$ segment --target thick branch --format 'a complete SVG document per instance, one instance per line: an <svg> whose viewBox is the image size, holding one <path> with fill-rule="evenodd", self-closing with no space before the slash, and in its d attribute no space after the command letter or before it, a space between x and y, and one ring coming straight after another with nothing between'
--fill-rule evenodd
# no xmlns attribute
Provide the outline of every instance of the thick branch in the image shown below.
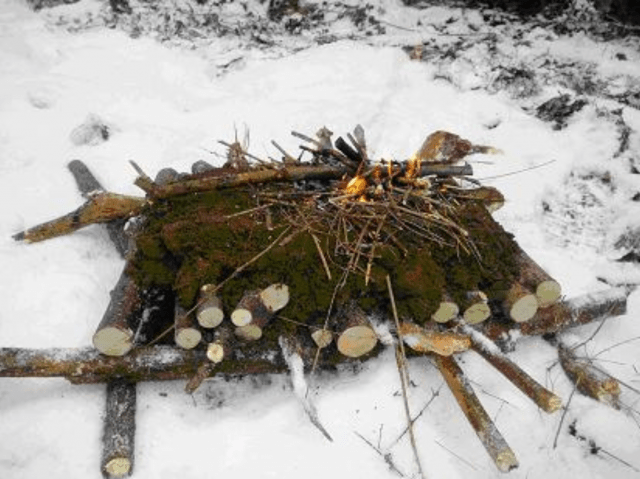
<svg viewBox="0 0 640 479"><path fill-rule="evenodd" d="M134 459L135 430L136 424L135 418L136 406L136 384L122 379L116 379L108 383L107 390L106 412L104 421L103 448L101 463L102 474L107 478L119 478L129 476L132 471Z"/></svg>
<svg viewBox="0 0 640 479"><path fill-rule="evenodd" d="M502 472L507 472L517 467L518 462L513 452L483 407L472 388L468 379L453 357L449 357L434 355L435 363L453 394L460 407L497 467Z"/></svg>

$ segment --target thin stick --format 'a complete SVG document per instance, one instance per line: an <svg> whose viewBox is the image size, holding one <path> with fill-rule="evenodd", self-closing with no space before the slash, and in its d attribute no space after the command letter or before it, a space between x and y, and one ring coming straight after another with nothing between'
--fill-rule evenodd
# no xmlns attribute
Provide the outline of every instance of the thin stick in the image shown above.
<svg viewBox="0 0 640 479"><path fill-rule="evenodd" d="M323 252L319 241L317 237L314 233L309 232L314 242L317 249L323 266L329 280L331 281L332 279L331 270L330 272L329 266Z"/></svg>
<svg viewBox="0 0 640 479"><path fill-rule="evenodd" d="M372 444L372 443L359 433L354 431L354 433L359 437L376 452L383 458L393 472L397 474L401 477L406 478L407 476L400 471L395 464L390 453L384 454L379 448Z"/></svg>
<svg viewBox="0 0 640 479"><path fill-rule="evenodd" d="M567 403L563 410L554 439L553 445L553 449L556 449L561 429L563 423L570 406L573 397L578 387L578 383L575 383L572 391L567 401Z"/></svg>

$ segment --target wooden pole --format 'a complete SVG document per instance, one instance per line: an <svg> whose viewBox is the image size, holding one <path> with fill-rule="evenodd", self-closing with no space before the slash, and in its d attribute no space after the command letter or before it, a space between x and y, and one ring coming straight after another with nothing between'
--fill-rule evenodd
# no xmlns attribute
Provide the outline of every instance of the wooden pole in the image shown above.
<svg viewBox="0 0 640 479"><path fill-rule="evenodd" d="M453 357L434 355L435 363L463 412L497 467L502 472L507 472L519 466L515 455L491 419L474 392L468 379Z"/></svg>
<svg viewBox="0 0 640 479"><path fill-rule="evenodd" d="M120 478L129 476L132 472L134 460L135 431L136 425L135 417L136 407L136 384L123 379L109 381L107 388L107 396L103 438L103 450L101 462L101 468L104 476L108 478Z"/></svg>
<svg viewBox="0 0 640 479"><path fill-rule="evenodd" d="M472 349L483 357L488 362L542 409L547 413L551 413L556 411L562 407L562 399L541 385L507 357L492 340L488 338L478 331L467 325L459 321L458 326L460 332L469 337Z"/></svg>

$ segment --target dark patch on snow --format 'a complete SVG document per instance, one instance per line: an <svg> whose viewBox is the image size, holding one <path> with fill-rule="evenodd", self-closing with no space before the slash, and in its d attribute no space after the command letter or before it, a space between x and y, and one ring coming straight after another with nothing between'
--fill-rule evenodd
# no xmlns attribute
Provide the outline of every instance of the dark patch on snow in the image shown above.
<svg viewBox="0 0 640 479"><path fill-rule="evenodd" d="M561 130L567 126L568 119L575 113L581 110L587 103L584 99L579 99L573 100L571 96L567 94L563 94L553 98L543 103L536 108L536 116L540 119L547 122L553 122L553 130Z"/></svg>

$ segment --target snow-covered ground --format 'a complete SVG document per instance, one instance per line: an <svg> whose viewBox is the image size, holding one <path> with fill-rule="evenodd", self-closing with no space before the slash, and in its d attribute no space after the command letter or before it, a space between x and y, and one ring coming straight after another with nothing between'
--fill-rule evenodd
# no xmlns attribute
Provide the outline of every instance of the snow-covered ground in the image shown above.
<svg viewBox="0 0 640 479"><path fill-rule="evenodd" d="M168 166L185 172L196 159L220 164L218 139L233 139L234 128L251 130L250 151L259 156L273 155L272 138L293 152L298 144L288 131L314 132L324 124L339 135L362 123L375 157L407 158L430 132L441 128L504 150L504 155L472 159L476 177L503 190L508 202L495 216L551 275L561 282L567 297L608 287L598 277L614 282L640 282L640 265L613 262L629 250L613 248L622 234L636 229L635 249L639 249L640 207L640 114L637 101L619 96L640 86L640 55L631 41L596 42L583 33L564 37L541 27L515 29L472 10L437 8L416 11L397 2L373 2L387 33L368 37L347 20L336 18L321 45L308 35L278 36L271 47L241 35L198 42L198 48L160 43L144 35L136 38L96 23L72 33L60 26L101 7L92 1L35 14L19 0L5 0L0 11L0 347L88 346L123 264L102 227L90 227L70 236L29 246L11 240L14 233L75 209L82 202L66 164L75 157L85 162L108 190L138 195L129 159L151 173ZM285 377L248 378L240 382L208 381L191 398L178 382L140 384L134 478L270 477L287 478L396 477L382 458L358 434L383 450L407 477L418 477L407 436L397 439L405 427L399 380L392 352L385 352L357 374L322 375L315 384L315 400L322 422L335 441L329 443L309 422ZM561 413L546 415L471 352L460 358L491 416L519 457L520 467L508 475L513 478L633 478L640 474L640 292L630 294L628 315L607 321L586 345L586 352L634 390L623 386L621 412L574 394L554 449ZM98 478L105 386L73 386L63 380L0 379L0 478ZM415 414L431 403L415 424L417 444L427 478L496 478L499 474L428 359L411 360L410 406ZM539 337L521 340L510 357L567 401L574 389L556 363L556 351ZM588 101L560 130L536 117L536 107L563 92ZM107 141L76 146L70 133L90 116L100 118L112 132ZM587 340L599 325L589 325L564 336L570 342ZM538 74L534 82L525 73L506 78L507 69ZM422 44L415 56L425 61L413 61L405 51ZM436 48L457 52L447 57L434 53Z"/></svg>

